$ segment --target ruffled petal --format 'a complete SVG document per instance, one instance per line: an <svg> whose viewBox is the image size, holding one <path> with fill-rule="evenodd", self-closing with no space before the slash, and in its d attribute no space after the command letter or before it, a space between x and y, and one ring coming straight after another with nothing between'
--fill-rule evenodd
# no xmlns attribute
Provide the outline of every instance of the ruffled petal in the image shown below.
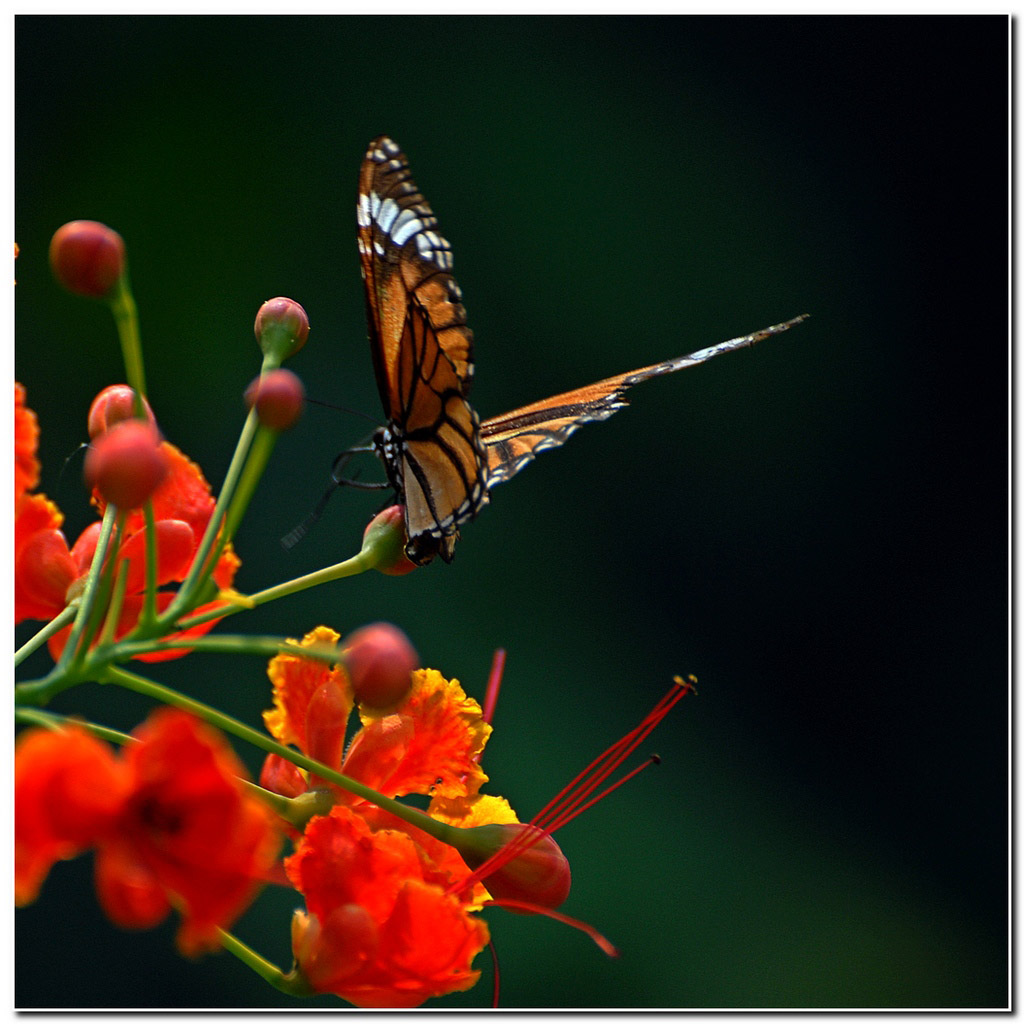
<svg viewBox="0 0 1024 1024"><path fill-rule="evenodd" d="M308 753L306 727L309 703L318 689L329 681L338 687L339 698L347 703L350 712L354 700L350 683L343 669L339 666L331 667L321 661L290 654L279 654L269 662L268 674L273 684L274 709L264 712L264 722L270 734L283 744L291 744ZM304 637L299 646L308 647L316 644L329 645L336 644L341 635L327 627L319 626ZM344 713L345 720L349 712Z"/></svg>
<svg viewBox="0 0 1024 1024"><path fill-rule="evenodd" d="M447 893L443 878L421 848L408 834L390 830L372 831L364 820L348 808L336 806L329 816L314 818L286 866L290 879L304 894L314 920L300 918L293 932L293 952L306 978L319 991L331 991L359 1007L416 1007L429 998L472 987L479 975L470 964L489 939L487 926L456 897Z"/></svg>
<svg viewBox="0 0 1024 1024"><path fill-rule="evenodd" d="M378 715L364 708L360 708L364 729L354 738L342 769L388 797L413 793L458 797L474 794L488 778L479 767L478 759L492 730L484 720L478 702L466 696L457 680L448 681L436 670L424 669L413 672L413 685L408 695L390 715Z"/></svg>

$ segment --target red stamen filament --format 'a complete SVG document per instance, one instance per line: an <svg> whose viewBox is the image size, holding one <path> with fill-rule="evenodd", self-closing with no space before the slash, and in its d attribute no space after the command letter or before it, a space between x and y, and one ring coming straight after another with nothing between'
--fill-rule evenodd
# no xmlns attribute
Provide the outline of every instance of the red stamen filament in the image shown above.
<svg viewBox="0 0 1024 1024"><path fill-rule="evenodd" d="M591 926L584 922L549 908L518 900L504 899L493 901L487 905L513 908L543 915L581 931L585 934L609 957L616 959L619 955L619 951L612 943Z"/></svg>
<svg viewBox="0 0 1024 1024"><path fill-rule="evenodd" d="M501 684L506 655L505 650L500 648L495 651L486 691L483 713L483 721L488 724L492 723Z"/></svg>
<svg viewBox="0 0 1024 1024"><path fill-rule="evenodd" d="M649 759L603 790L596 796L591 796L665 717L675 704L694 688L694 680L686 681L676 677L672 688L639 723L586 767L529 822L537 831L523 829L517 837L506 844L468 876L452 887L452 892L460 892L498 870L544 837L549 835L616 789L653 762Z"/></svg>

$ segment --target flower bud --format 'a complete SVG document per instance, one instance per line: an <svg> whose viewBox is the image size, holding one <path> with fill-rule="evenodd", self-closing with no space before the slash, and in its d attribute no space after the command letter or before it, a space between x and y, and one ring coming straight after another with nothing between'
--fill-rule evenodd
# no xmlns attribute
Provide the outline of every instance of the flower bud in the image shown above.
<svg viewBox="0 0 1024 1024"><path fill-rule="evenodd" d="M342 644L342 658L358 702L370 708L382 708L395 704L405 696L411 687L411 674L419 665L418 655L403 632L389 623L379 622L357 629Z"/></svg>
<svg viewBox="0 0 1024 1024"><path fill-rule="evenodd" d="M406 551L406 532L403 507L399 505L392 505L382 511L368 524L363 536L363 549L375 548L377 557L373 567L383 574L397 576L404 575L419 567L408 558Z"/></svg>
<svg viewBox="0 0 1024 1024"><path fill-rule="evenodd" d="M86 454L84 470L86 482L97 490L105 501L121 509L134 509L144 504L166 477L169 467L167 456L161 446L159 435L155 428L142 420L130 420L118 423L94 441Z"/></svg>
<svg viewBox="0 0 1024 1024"><path fill-rule="evenodd" d="M513 900L550 909L558 908L568 896L571 884L571 874L568 861L552 837L544 834L535 826L523 823L491 824L462 830L457 848L464 861L474 871L496 854L498 867L488 874L486 867L479 881L497 900ZM503 862L500 852L508 847L520 851ZM529 912L510 906L511 911Z"/></svg>
<svg viewBox="0 0 1024 1024"><path fill-rule="evenodd" d="M275 369L253 380L247 388L244 395L247 406L255 409L261 424L275 431L282 431L294 425L303 410L305 393L301 380L288 369Z"/></svg>
<svg viewBox="0 0 1024 1024"><path fill-rule="evenodd" d="M57 280L70 291L77 294L95 298L106 298L125 270L125 245L120 235L108 227L95 221L80 220L67 223L57 230L51 241L49 252L51 267Z"/></svg>
<svg viewBox="0 0 1024 1024"><path fill-rule="evenodd" d="M276 357L277 364L296 353L304 346L310 330L308 318L304 308L292 299L279 297L265 301L258 311L255 323L255 334L261 348L265 355Z"/></svg>
<svg viewBox="0 0 1024 1024"><path fill-rule="evenodd" d="M135 390L125 384L110 385L101 391L92 402L88 415L88 432L91 439L95 439L112 427L115 423L136 418L135 407ZM155 417L146 399L142 396L142 404L146 420L154 429L156 425Z"/></svg>

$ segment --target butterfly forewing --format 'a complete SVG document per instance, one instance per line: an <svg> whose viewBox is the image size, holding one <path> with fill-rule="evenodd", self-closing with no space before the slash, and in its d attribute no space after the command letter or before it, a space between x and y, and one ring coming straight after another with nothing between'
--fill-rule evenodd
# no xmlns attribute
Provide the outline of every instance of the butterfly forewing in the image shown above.
<svg viewBox="0 0 1024 1024"><path fill-rule="evenodd" d="M426 311L442 349L450 360L466 394L472 377L472 333L467 326L461 292L450 272L453 264L450 245L437 229L436 217L411 177L407 159L398 145L383 135L370 144L361 168L357 206L358 242L367 299L378 382L386 409L396 394L396 368L405 316L405 297L414 293Z"/></svg>
<svg viewBox="0 0 1024 1024"><path fill-rule="evenodd" d="M439 232L433 212L411 178L406 157L393 141L383 135L371 143L361 167L357 205L358 245L366 291L371 346L379 391L388 419L387 437L377 444L391 479L404 505L409 556L422 565L438 553L450 562L460 523L472 518L486 501L485 453L476 416L466 399L472 375L472 333L466 325L460 290L451 273L451 246Z"/></svg>

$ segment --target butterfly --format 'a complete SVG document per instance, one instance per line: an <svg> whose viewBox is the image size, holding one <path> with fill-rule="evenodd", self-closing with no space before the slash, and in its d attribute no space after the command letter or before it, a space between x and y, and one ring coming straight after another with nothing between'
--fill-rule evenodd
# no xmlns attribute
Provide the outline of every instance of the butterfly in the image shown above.
<svg viewBox="0 0 1024 1024"><path fill-rule="evenodd" d="M376 379L387 422L373 437L373 449L383 462L388 480L404 510L408 558L421 566L438 556L451 563L461 524L474 518L489 501L490 489L514 476L541 451L561 446L582 424L604 420L627 405L623 394L637 383L695 365L784 331L805 319L807 314L678 358L601 380L481 422L467 399L473 375L473 334L467 325L461 290L452 276L452 253L431 208L412 180L406 156L394 141L382 135L370 143L360 169L357 205L357 241L365 292L371 349Z"/></svg>

